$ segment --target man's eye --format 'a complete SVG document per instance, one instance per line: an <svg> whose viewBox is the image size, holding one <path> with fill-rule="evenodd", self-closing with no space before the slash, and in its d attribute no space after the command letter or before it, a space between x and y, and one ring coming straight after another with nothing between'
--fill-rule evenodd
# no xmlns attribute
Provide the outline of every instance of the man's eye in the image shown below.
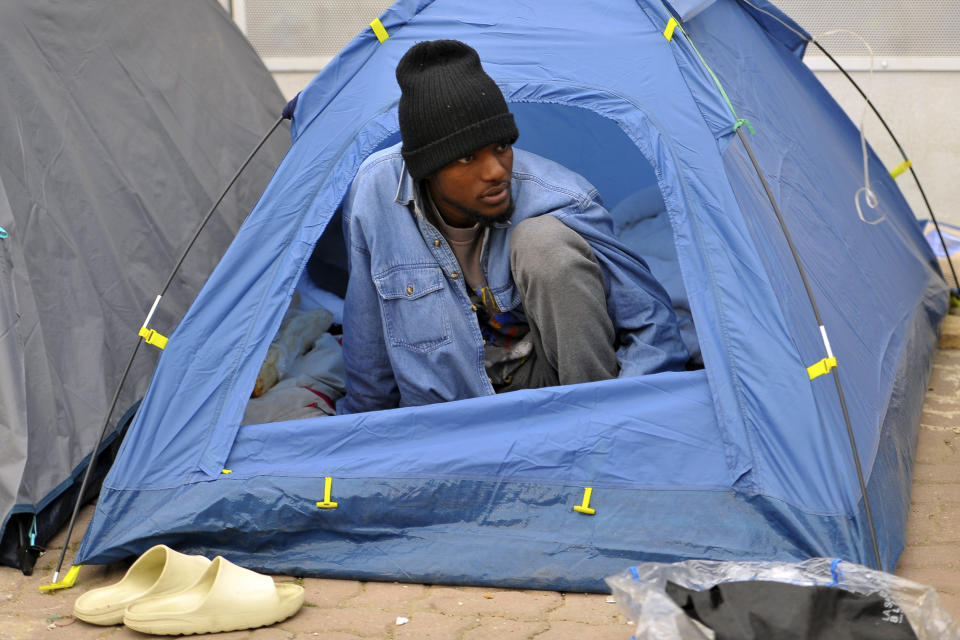
<svg viewBox="0 0 960 640"><path fill-rule="evenodd" d="M465 156L463 156L456 161L462 164L467 164L471 162L474 158L473 154Z"/></svg>
<svg viewBox="0 0 960 640"><path fill-rule="evenodd" d="M497 145L496 150L498 153L502 153L506 151L510 148L511 144L503 143L505 144L501 144Z"/></svg>

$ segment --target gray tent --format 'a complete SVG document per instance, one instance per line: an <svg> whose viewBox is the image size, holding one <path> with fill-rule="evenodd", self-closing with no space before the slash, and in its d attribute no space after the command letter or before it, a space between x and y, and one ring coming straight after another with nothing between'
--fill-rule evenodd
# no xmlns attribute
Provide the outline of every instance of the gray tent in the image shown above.
<svg viewBox="0 0 960 640"><path fill-rule="evenodd" d="M24 552L31 542L41 546L67 519L114 392L148 310L204 214L249 153L279 116L285 101L262 62L216 0L137 1L80 0L18 0L0 3L0 225L0 331L0 562L30 570L36 557ZM150 325L159 332L169 334L249 212L288 146L288 136L278 131L241 177L193 248ZM128 408L147 388L159 351L141 348L117 407Z"/></svg>

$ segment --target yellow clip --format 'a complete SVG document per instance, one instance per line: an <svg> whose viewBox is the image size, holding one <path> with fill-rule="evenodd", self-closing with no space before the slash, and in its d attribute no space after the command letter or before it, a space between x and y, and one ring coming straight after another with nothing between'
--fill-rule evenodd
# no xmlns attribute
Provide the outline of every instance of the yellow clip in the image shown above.
<svg viewBox="0 0 960 640"><path fill-rule="evenodd" d="M371 27L378 39L381 44L390 37L389 36L382 23L379 19L374 19L370 24Z"/></svg>
<svg viewBox="0 0 960 640"><path fill-rule="evenodd" d="M669 41L671 41L675 30L679 25L678 21L675 18L671 17L667 24L665 29L663 33L664 37Z"/></svg>
<svg viewBox="0 0 960 640"><path fill-rule="evenodd" d="M39 586L39 590L42 592L48 592L57 590L70 588L75 585L79 571L82 565L73 565L61 581L46 585Z"/></svg>
<svg viewBox="0 0 960 640"><path fill-rule="evenodd" d="M138 335L144 339L149 344L163 350L167 344L168 338L160 334L153 330L142 327L139 331Z"/></svg>
<svg viewBox="0 0 960 640"><path fill-rule="evenodd" d="M582 504L573 507L574 511L589 515L595 515L595 509L589 507L592 491L592 487L586 487L585 490Z"/></svg>
<svg viewBox="0 0 960 640"><path fill-rule="evenodd" d="M324 500L321 502L316 502L316 507L321 508L330 509L338 507L338 503L331 500L332 477L325 477L324 496Z"/></svg>
<svg viewBox="0 0 960 640"><path fill-rule="evenodd" d="M232 474L232 470L224 468L221 473L224 474Z"/></svg>
<svg viewBox="0 0 960 640"><path fill-rule="evenodd" d="M908 169L912 166L912 162L906 159L905 161L893 169L890 173L891 177L895 179L905 172Z"/></svg>
<svg viewBox="0 0 960 640"><path fill-rule="evenodd" d="M837 367L837 362L835 357L825 358L822 360L807 368L808 375L811 380L826 374L833 368Z"/></svg>

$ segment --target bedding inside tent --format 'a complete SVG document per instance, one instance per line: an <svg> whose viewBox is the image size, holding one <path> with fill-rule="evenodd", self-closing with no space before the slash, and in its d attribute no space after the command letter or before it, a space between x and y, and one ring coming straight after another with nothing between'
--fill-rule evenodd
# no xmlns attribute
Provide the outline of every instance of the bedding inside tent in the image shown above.
<svg viewBox="0 0 960 640"><path fill-rule="evenodd" d="M515 145L557 162L586 177L599 190L603 203L610 212L618 238L646 263L670 296L690 359L688 369L702 368L703 363L674 242L670 221L653 167L617 124L588 109L552 103L511 103L510 107L522 136ZM347 269L339 211L324 231L302 273L284 321L273 340L242 421L243 425L331 415L336 401L345 393L342 359L329 335L337 335L342 328L342 311ZM320 316L308 331L304 312L324 308L332 313L329 321ZM378 149L399 143L399 133L387 137Z"/></svg>

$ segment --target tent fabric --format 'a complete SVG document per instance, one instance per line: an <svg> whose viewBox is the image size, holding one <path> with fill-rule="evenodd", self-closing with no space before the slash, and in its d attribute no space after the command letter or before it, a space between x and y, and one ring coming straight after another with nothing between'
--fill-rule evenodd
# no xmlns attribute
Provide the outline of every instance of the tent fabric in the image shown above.
<svg viewBox="0 0 960 640"><path fill-rule="evenodd" d="M455 3L400 1L379 18L390 37L382 43L365 29L307 86L293 105L292 146L254 210L176 330L105 485L78 558L82 562L104 562L135 554L160 541L207 554L222 553L251 568L304 575L603 591L602 577L640 560L789 560L829 555L874 565L871 541L835 381L840 376L873 511L882 563L891 569L903 547L915 437L938 328L947 307L946 286L908 205L872 150L869 159L883 224L860 223L853 200L862 174L859 133L799 58L795 32L751 6L719 0L700 10L668 41L662 33L672 14L658 2ZM398 140L396 62L412 43L432 38L457 38L475 47L517 117L519 146L567 165L594 183L611 209L652 187L660 190L704 363L702 370L612 380L374 413L239 427L242 414L264 355L316 246L335 246L339 232L337 210L362 160ZM840 366L811 381L807 368L825 357L821 333L787 242L737 132L739 119L748 119L755 134L746 134L786 221ZM576 512L589 487L595 515ZM320 508L328 477L336 508ZM342 267L335 252L323 257L331 272Z"/></svg>
<svg viewBox="0 0 960 640"><path fill-rule="evenodd" d="M0 547L0 562L13 565L18 536L7 528L13 515L37 521L37 544L41 544L61 527L70 510L50 509L80 479L101 430L107 410L146 313L198 223L243 160L279 115L284 99L264 65L216 1L156 3L145 0L121 4L92 0L65 3L46 1L4 2L0 8L0 148L0 224L9 234L0 241L0 473L0 521L6 534ZM158 309L151 326L166 335L174 328L258 197L289 144L277 135L219 208ZM141 350L121 395L113 420L145 392L157 358L153 348Z"/></svg>

